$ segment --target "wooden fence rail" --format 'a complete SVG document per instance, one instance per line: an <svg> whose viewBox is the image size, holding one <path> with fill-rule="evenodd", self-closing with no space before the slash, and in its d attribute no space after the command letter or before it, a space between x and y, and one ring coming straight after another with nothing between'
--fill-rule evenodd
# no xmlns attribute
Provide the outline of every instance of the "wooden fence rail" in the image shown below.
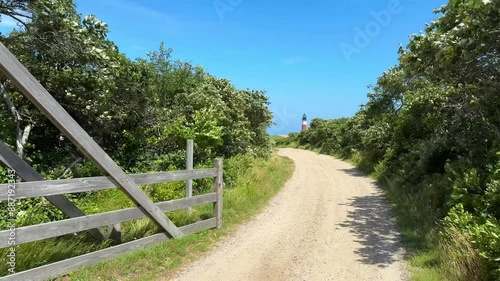
<svg viewBox="0 0 500 281"><path fill-rule="evenodd" d="M0 277L3 280L13 281L42 280L56 278L81 267L95 264L99 262L109 260L132 251L144 248L170 239L170 237L165 233L161 233L136 240L116 246L97 251L91 253L61 261L29 270L2 277ZM211 228L215 226L215 218L206 220L178 228L185 234L189 234L194 233L200 230Z"/></svg>
<svg viewBox="0 0 500 281"><path fill-rule="evenodd" d="M64 235L104 226L147 217L138 207L130 208L79 217L73 218L47 223L17 228L16 229L15 244L20 245L26 243ZM216 193L212 193L194 197L175 200L158 203L157 205L163 212L167 212L184 209L187 207L191 207L209 203L216 202ZM0 231L0 248L9 247L8 241L10 233L10 229L5 231Z"/></svg>
<svg viewBox="0 0 500 281"><path fill-rule="evenodd" d="M102 176L96 177L80 178L60 180L52 180L32 182L22 182L16 184L16 199L65 194L103 190L116 188L111 180L107 177ZM175 171L152 173L129 175L134 181L138 185L178 181L190 179L196 179L216 177L217 173L215 168L210 168L206 169L200 169L188 171L184 170L180 171ZM0 194L0 201L8 199L7 192ZM0 190L6 190L9 184L0 184Z"/></svg>

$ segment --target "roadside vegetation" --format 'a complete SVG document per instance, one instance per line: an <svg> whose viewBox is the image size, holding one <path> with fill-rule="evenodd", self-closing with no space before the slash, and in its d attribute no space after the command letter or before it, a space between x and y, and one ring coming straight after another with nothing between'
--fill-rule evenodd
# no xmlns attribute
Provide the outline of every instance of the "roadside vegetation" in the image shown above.
<svg viewBox="0 0 500 281"><path fill-rule="evenodd" d="M197 167L213 167L213 158L224 157L225 197L224 222L229 226L249 217L281 186L291 173L291 162L273 156L266 129L272 124L272 114L268 108L269 102L265 92L260 90L237 89L229 80L215 77L197 65L173 59L173 50L164 45L135 60L126 57L108 37L109 27L95 16L79 14L72 0L42 0L38 1L0 0L0 21L9 18L17 22L18 27L8 34L0 34L0 40L23 64L73 117L128 174L185 169L186 139L194 139L194 161ZM82 155L4 76L0 75L0 140L4 142L47 179L60 179L98 176L102 173ZM84 232L19 246L16 257L16 270L20 271L110 246L110 242L97 243ZM87 214L92 214L135 206L119 189L66 195ZM19 227L64 219L65 215L43 198L17 200L15 226ZM220 231L209 231L159 246L156 262L169 260L164 255L168 254L174 264L192 254L191 247L206 249L214 236L223 235L230 227ZM141 186L154 202L183 198L185 182L176 182ZM122 239L128 241L159 232L157 226L148 219L142 219L122 224ZM212 216L213 209L209 205L195 208L191 215L183 211L168 213L169 218L180 226ZM210 192L213 188L211 180L195 180L192 186L195 194ZM0 231L8 228L6 202L0 202ZM1 249L0 277L7 274L6 249ZM0 163L0 183L7 183L7 168ZM160 247L177 248L167 252L159 251ZM185 257L175 255L186 250Z"/></svg>
<svg viewBox="0 0 500 281"><path fill-rule="evenodd" d="M500 1L465 1L451 0L436 11L440 18L427 25L424 33L412 35L406 48L399 48L399 64L384 72L368 95L369 100L354 117L329 120L313 119L308 130L276 141L276 145L308 148L349 160L384 184L388 196L397 215L403 239L410 254L410 262L414 267L413 280L500 280L500 72L500 46L499 41Z"/></svg>

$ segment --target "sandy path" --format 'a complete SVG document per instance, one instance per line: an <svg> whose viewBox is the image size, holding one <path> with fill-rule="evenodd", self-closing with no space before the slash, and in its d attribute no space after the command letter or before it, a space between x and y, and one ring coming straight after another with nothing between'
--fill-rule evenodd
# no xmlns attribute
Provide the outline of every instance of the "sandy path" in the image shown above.
<svg viewBox="0 0 500 281"><path fill-rule="evenodd" d="M187 270L179 274L175 280L345 280L406 280L405 264L401 261L403 253L395 226L381 194L376 188L373 181L363 176L349 164L325 155L319 155L313 152L293 149L281 149L279 153L292 159L296 165L296 171L284 188L256 218L222 241L210 254L189 266Z"/></svg>

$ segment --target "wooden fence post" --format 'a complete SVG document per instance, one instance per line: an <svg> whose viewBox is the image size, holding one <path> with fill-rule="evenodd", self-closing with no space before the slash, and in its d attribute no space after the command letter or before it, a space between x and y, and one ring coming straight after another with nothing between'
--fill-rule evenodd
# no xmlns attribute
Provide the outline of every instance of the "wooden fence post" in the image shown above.
<svg viewBox="0 0 500 281"><path fill-rule="evenodd" d="M193 170L194 147L194 141L190 139L187 140L186 170ZM186 198L188 198L192 197L192 181L193 180L189 179L186 182ZM191 206L188 209L188 213L191 214L192 210Z"/></svg>
<svg viewBox="0 0 500 281"><path fill-rule="evenodd" d="M214 184L214 192L216 193L217 199L216 197L216 202L214 204L214 216L216 220L216 228L220 229L221 227L222 229L222 223L223 201L223 163L222 159L218 159L220 158L214 160L215 167L217 171L217 176L215 177Z"/></svg>

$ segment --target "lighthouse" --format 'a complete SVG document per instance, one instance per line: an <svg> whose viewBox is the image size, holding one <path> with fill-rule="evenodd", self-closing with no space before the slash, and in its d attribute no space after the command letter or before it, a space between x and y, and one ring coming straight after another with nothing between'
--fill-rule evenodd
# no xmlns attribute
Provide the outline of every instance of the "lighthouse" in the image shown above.
<svg viewBox="0 0 500 281"><path fill-rule="evenodd" d="M307 118L306 114L303 114L302 119L302 127L301 131L303 131L307 130Z"/></svg>

